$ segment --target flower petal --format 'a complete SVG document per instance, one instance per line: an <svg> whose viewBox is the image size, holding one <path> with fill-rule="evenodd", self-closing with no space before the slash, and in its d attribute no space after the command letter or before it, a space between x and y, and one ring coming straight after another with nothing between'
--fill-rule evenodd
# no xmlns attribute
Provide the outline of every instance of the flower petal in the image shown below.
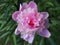
<svg viewBox="0 0 60 45"><path fill-rule="evenodd" d="M37 6L35 2L31 1L30 3L29 1L29 7L36 9L37 9Z"/></svg>
<svg viewBox="0 0 60 45"><path fill-rule="evenodd" d="M50 27L49 26L49 22L47 18L44 22L45 29L46 28Z"/></svg>
<svg viewBox="0 0 60 45"><path fill-rule="evenodd" d="M21 38L22 38L29 43L32 43L34 38L34 34L36 34L34 32L30 34L29 35L30 31L28 34L21 34Z"/></svg>
<svg viewBox="0 0 60 45"><path fill-rule="evenodd" d="M23 11L23 10L28 8L28 7L27 3L23 3L21 7L20 5L20 10Z"/></svg>
<svg viewBox="0 0 60 45"><path fill-rule="evenodd" d="M16 28L15 33L16 35L20 34L20 30L19 32L18 28Z"/></svg>
<svg viewBox="0 0 60 45"><path fill-rule="evenodd" d="M46 29L41 30L36 32L41 36L48 38L51 36L50 32Z"/></svg>
<svg viewBox="0 0 60 45"><path fill-rule="evenodd" d="M32 43L33 42L34 36L30 36L28 40L29 43Z"/></svg>
<svg viewBox="0 0 60 45"><path fill-rule="evenodd" d="M48 12L41 12L42 16L43 14L43 19L47 19L49 15Z"/></svg>
<svg viewBox="0 0 60 45"><path fill-rule="evenodd" d="M19 11L21 11L22 7L21 3L20 6Z"/></svg>
<svg viewBox="0 0 60 45"><path fill-rule="evenodd" d="M19 11L17 11L13 13L12 16L13 20L16 21L18 19L16 19L19 13Z"/></svg>

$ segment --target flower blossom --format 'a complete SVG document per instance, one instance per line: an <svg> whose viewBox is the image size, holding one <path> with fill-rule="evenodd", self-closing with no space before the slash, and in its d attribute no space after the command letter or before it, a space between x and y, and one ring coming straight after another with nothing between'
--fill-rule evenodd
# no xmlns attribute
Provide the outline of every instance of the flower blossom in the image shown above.
<svg viewBox="0 0 60 45"><path fill-rule="evenodd" d="M21 34L21 38L28 42L28 43L32 43L34 38L35 33L36 33L41 36L48 38L51 36L51 35L47 28L48 28L48 16L49 16L48 12L38 12L37 6L35 2L31 1L28 3L30 4L24 3L21 5L20 3L20 7L19 10L14 12L12 15L12 19L17 22L18 25L15 31L16 36L17 35Z"/></svg>

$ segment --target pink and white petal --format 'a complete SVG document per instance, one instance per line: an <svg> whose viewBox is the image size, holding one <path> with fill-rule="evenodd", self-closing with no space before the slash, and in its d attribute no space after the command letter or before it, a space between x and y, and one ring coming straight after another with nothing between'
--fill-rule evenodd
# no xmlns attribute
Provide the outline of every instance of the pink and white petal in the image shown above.
<svg viewBox="0 0 60 45"><path fill-rule="evenodd" d="M26 41L28 40L26 39L28 36L28 34L22 34L21 32L21 38L22 38Z"/></svg>
<svg viewBox="0 0 60 45"><path fill-rule="evenodd" d="M43 15L43 19L47 19L49 15L48 12L40 12L41 15Z"/></svg>
<svg viewBox="0 0 60 45"><path fill-rule="evenodd" d="M17 35L21 33L20 32L18 29L18 26L15 31L16 36Z"/></svg>
<svg viewBox="0 0 60 45"><path fill-rule="evenodd" d="M26 34L21 34L21 38L22 38L29 43L32 43L34 38L34 34L36 33L32 34L34 33L28 34L30 33Z"/></svg>
<svg viewBox="0 0 60 45"><path fill-rule="evenodd" d="M23 3L21 7L20 8L21 11L23 11L23 10L28 8L28 4L27 3Z"/></svg>
<svg viewBox="0 0 60 45"><path fill-rule="evenodd" d="M37 6L35 2L31 1L30 3L29 1L29 7L36 9L37 9Z"/></svg>
<svg viewBox="0 0 60 45"><path fill-rule="evenodd" d="M37 31L37 34L44 37L49 38L51 36L50 32L46 29L44 29L40 31Z"/></svg>
<svg viewBox="0 0 60 45"><path fill-rule="evenodd" d="M33 42L34 38L34 36L30 36L28 39L28 42L31 43Z"/></svg>
<svg viewBox="0 0 60 45"><path fill-rule="evenodd" d="M38 21L40 21L40 23L43 17L43 16L39 11L37 18L38 16Z"/></svg>
<svg viewBox="0 0 60 45"><path fill-rule="evenodd" d="M12 14L12 18L15 22L17 19L16 19L19 13L19 11L17 11Z"/></svg>

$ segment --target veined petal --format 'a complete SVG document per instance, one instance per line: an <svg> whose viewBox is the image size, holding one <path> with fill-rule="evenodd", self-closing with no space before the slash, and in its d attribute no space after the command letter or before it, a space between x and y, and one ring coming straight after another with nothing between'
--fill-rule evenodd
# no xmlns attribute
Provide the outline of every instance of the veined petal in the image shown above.
<svg viewBox="0 0 60 45"><path fill-rule="evenodd" d="M40 31L37 31L38 35L48 38L51 36L50 32L46 29L44 29Z"/></svg>
<svg viewBox="0 0 60 45"><path fill-rule="evenodd" d="M17 11L13 13L12 16L13 20L16 21L18 19L16 19L19 13L19 11Z"/></svg>

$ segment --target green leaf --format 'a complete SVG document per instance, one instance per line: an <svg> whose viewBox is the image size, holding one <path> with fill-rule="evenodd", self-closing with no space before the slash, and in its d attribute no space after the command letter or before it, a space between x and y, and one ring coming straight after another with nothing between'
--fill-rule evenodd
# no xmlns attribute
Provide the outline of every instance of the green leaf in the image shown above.
<svg viewBox="0 0 60 45"><path fill-rule="evenodd" d="M17 45L16 41L16 37L13 33L12 38L12 40L14 45Z"/></svg>
<svg viewBox="0 0 60 45"><path fill-rule="evenodd" d="M56 45L52 38L50 38L48 39L51 45Z"/></svg>
<svg viewBox="0 0 60 45"><path fill-rule="evenodd" d="M55 5L51 2L46 2L47 5L53 6Z"/></svg>
<svg viewBox="0 0 60 45"><path fill-rule="evenodd" d="M44 38L42 38L40 42L40 45L44 45Z"/></svg>
<svg viewBox="0 0 60 45"><path fill-rule="evenodd" d="M0 7L5 6L6 3L4 3L2 4L1 2Z"/></svg>
<svg viewBox="0 0 60 45"><path fill-rule="evenodd" d="M1 36L0 34L0 39L3 38L9 34L11 32L7 32L3 33Z"/></svg>
<svg viewBox="0 0 60 45"><path fill-rule="evenodd" d="M8 36L5 41L4 45L7 45L9 40L9 36Z"/></svg>
<svg viewBox="0 0 60 45"><path fill-rule="evenodd" d="M0 26L0 31L3 27L4 26L5 26L6 22L4 23Z"/></svg>
<svg viewBox="0 0 60 45"><path fill-rule="evenodd" d="M8 14L9 15L10 6L9 3L6 7L5 14L4 16L7 21Z"/></svg>
<svg viewBox="0 0 60 45"><path fill-rule="evenodd" d="M5 23L7 22L2 20L1 19L0 24Z"/></svg>
<svg viewBox="0 0 60 45"><path fill-rule="evenodd" d="M1 25L0 30L1 31L5 31L10 30L13 24L12 20L8 21L10 22L5 22L5 23ZM11 25L11 23L12 23L12 24Z"/></svg>

